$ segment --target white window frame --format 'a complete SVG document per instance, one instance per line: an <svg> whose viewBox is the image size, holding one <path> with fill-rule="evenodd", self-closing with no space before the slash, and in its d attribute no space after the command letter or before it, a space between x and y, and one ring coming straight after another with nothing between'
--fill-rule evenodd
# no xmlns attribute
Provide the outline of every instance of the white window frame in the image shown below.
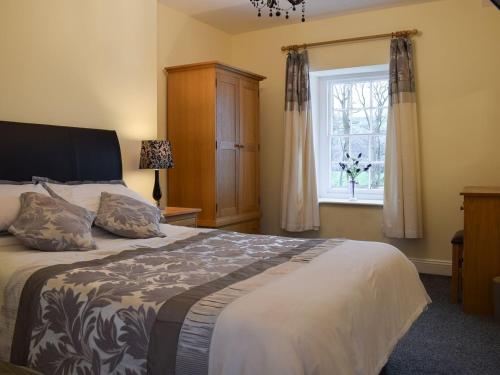
<svg viewBox="0 0 500 375"><path fill-rule="evenodd" d="M389 79L389 65L380 65L341 69L311 73L313 95L313 120L316 138L315 145L316 155L319 202L371 204L383 205L384 189L370 189L356 188L356 196L358 200L355 202L349 201L350 196L348 188L330 188L330 158L331 136L329 133L329 127L328 120L331 110L328 85L332 81L337 83L368 79L372 80ZM374 135L373 133L357 134L358 135Z"/></svg>

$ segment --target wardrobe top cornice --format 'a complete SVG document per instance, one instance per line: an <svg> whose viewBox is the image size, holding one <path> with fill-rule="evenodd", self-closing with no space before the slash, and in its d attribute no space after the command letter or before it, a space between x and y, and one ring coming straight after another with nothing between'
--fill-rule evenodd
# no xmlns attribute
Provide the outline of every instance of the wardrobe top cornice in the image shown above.
<svg viewBox="0 0 500 375"><path fill-rule="evenodd" d="M260 81L261 81L267 78L263 76L249 71L248 71L226 64L219 61L209 61L205 62L190 64L167 67L163 70L167 73L171 73L174 72L194 70L210 68L219 69L235 73Z"/></svg>

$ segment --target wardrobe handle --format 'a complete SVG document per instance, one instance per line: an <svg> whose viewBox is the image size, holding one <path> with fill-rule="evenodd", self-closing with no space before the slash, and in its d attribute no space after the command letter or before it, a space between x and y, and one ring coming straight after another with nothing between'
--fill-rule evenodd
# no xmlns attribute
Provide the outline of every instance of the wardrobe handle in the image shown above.
<svg viewBox="0 0 500 375"><path fill-rule="evenodd" d="M245 148L245 146L241 144L240 143L239 148L243 149L241 148Z"/></svg>
<svg viewBox="0 0 500 375"><path fill-rule="evenodd" d="M238 144L234 144L235 149L236 148L240 148L241 146Z"/></svg>

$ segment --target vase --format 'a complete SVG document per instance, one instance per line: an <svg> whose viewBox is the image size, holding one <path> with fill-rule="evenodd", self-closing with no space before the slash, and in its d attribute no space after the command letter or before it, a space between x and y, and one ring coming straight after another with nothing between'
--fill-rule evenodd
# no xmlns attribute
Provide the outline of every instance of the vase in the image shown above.
<svg viewBox="0 0 500 375"><path fill-rule="evenodd" d="M349 183L349 188L350 196L349 200L352 201L356 201L357 199L355 195L355 189L356 181L354 180L350 180Z"/></svg>

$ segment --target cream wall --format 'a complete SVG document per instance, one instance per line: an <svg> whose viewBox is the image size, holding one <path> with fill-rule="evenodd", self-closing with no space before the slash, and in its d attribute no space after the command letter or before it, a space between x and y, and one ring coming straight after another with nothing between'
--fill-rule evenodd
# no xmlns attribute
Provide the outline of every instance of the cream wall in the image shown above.
<svg viewBox="0 0 500 375"><path fill-rule="evenodd" d="M214 60L229 62L231 58L231 36L217 29L170 8L158 2L158 95L157 99L158 113L158 138L166 138L166 76L163 70L165 67ZM165 183L166 179L164 173L162 179L163 191L166 192Z"/></svg>
<svg viewBox="0 0 500 375"><path fill-rule="evenodd" d="M407 255L413 258L447 260L451 257L449 241L454 231L462 227L463 217L459 210L461 203L459 193L464 185L500 185L500 41L500 12L478 0L445 0L372 11L236 35L232 40L233 64L269 77L261 85L261 133L263 229L265 233L280 234L280 196L282 169L285 56L279 49L283 45L326 40L416 28L422 31L422 35L415 38L423 181L425 239L394 241ZM322 236L346 237L363 240L386 241L381 232L381 207L326 205L321 205ZM348 44L310 50L310 59L314 70L388 63L389 40Z"/></svg>
<svg viewBox="0 0 500 375"><path fill-rule="evenodd" d="M164 135L166 131L166 76L163 70L165 67L214 60L219 60L225 62L230 62L231 56L231 36L226 33L170 8L158 2L158 129L159 135Z"/></svg>
<svg viewBox="0 0 500 375"><path fill-rule="evenodd" d="M141 139L156 137L157 125L157 82L156 23L157 5L155 0L0 0L0 119L5 120L110 129L117 129L122 148L125 178L130 186L149 197L152 185L151 172L137 170Z"/></svg>

